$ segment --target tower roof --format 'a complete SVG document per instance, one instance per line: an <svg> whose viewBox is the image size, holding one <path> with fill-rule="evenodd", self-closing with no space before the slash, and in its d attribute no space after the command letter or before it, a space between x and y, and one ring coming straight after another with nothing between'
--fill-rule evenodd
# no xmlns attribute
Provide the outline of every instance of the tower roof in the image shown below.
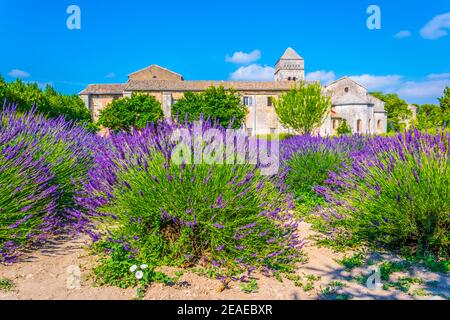
<svg viewBox="0 0 450 320"><path fill-rule="evenodd" d="M288 47L280 59L281 60L304 60L295 50L290 47Z"/></svg>

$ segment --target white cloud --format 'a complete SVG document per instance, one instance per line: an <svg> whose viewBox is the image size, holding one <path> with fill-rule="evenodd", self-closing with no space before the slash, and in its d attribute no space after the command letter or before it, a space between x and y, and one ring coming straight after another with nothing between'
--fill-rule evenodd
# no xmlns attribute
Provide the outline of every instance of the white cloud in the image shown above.
<svg viewBox="0 0 450 320"><path fill-rule="evenodd" d="M362 85L366 87L369 91L373 90L377 90L389 88L397 85L401 83L402 76L398 75L392 75L378 76L366 74L362 75L351 76L350 78Z"/></svg>
<svg viewBox="0 0 450 320"><path fill-rule="evenodd" d="M305 79L311 81L319 81L323 84L328 84L334 81L336 77L334 72L332 71L327 71L321 70L319 71L311 72L306 74Z"/></svg>
<svg viewBox="0 0 450 320"><path fill-rule="evenodd" d="M450 86L450 79L440 79L442 80L414 81L410 81L403 83L397 91L399 95L407 100L416 99L431 99L436 98L442 96L443 93L446 86Z"/></svg>
<svg viewBox="0 0 450 320"><path fill-rule="evenodd" d="M107 78L111 79L116 77L115 73L111 72L109 73L104 77Z"/></svg>
<svg viewBox="0 0 450 320"><path fill-rule="evenodd" d="M12 69L8 74L10 77L15 78L26 78L30 77L30 74L27 72L22 70L16 69Z"/></svg>
<svg viewBox="0 0 450 320"><path fill-rule="evenodd" d="M262 66L257 64L253 64L245 67L241 67L234 72L230 74L230 79L238 81L273 81L275 69L272 67L266 66Z"/></svg>
<svg viewBox="0 0 450 320"><path fill-rule="evenodd" d="M399 32L394 36L394 37L398 39L402 39L407 38L412 36L412 33L408 30L403 30Z"/></svg>
<svg viewBox="0 0 450 320"><path fill-rule="evenodd" d="M423 38L431 40L435 40L443 37L448 35L448 31L444 29L450 29L450 12L443 14L436 16L430 21L421 29L420 33Z"/></svg>
<svg viewBox="0 0 450 320"><path fill-rule="evenodd" d="M246 65L254 62L259 60L261 57L261 52L258 50L254 50L253 52L247 53L241 51L235 52L232 56L228 55L226 55L225 61L238 64L242 64Z"/></svg>
<svg viewBox="0 0 450 320"><path fill-rule="evenodd" d="M433 80L446 79L450 79L450 73L442 73L438 74L431 74L427 76L427 78Z"/></svg>

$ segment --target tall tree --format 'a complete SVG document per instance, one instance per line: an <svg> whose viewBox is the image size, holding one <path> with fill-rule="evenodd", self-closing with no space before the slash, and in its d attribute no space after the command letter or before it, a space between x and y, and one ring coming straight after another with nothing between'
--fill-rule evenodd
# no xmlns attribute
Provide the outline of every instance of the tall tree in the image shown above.
<svg viewBox="0 0 450 320"><path fill-rule="evenodd" d="M444 110L449 110L450 108L450 87L446 87L444 91L443 96L440 98L439 99L441 108Z"/></svg>
<svg viewBox="0 0 450 320"><path fill-rule="evenodd" d="M203 92L200 93L186 92L183 98L172 106L172 115L184 118L187 114L190 121L198 120L202 116L205 118L209 118L213 121L217 120L221 126L228 127L231 121L233 128L240 128L244 123L247 110L238 94L233 89L225 90L223 86L217 87L212 86Z"/></svg>
<svg viewBox="0 0 450 320"><path fill-rule="evenodd" d="M406 126L406 122L411 120L412 116L412 111L408 107L408 103L400 98L397 94L384 94L380 92L373 92L372 95L381 100L385 102L385 109L388 115L388 131L402 131Z"/></svg>
<svg viewBox="0 0 450 320"><path fill-rule="evenodd" d="M418 107L417 116L417 125L418 129L430 129L435 128L443 124L442 109L437 105L429 104L425 104Z"/></svg>
<svg viewBox="0 0 450 320"><path fill-rule="evenodd" d="M280 122L284 127L289 128L300 134L311 134L313 130L320 127L324 121L326 115L331 109L331 104L330 97L322 94L322 86L318 83L310 84L300 83L298 87L296 86L292 87L288 92L284 93L277 99L273 99L274 107Z"/></svg>
<svg viewBox="0 0 450 320"><path fill-rule="evenodd" d="M443 121L447 126L450 125L450 87L446 87L444 91L443 95L440 99L439 97L440 106L442 110L442 117Z"/></svg>
<svg viewBox="0 0 450 320"><path fill-rule="evenodd" d="M68 120L91 123L92 121L90 112L78 95L65 95L58 92L48 84L43 91L36 83L25 83L19 79L12 82L6 82L0 75L0 101L2 105L4 100L12 103L16 103L18 111L28 111L34 106L37 112L41 113L50 118L54 118L63 116Z"/></svg>
<svg viewBox="0 0 450 320"><path fill-rule="evenodd" d="M120 130L129 131L133 128L139 129L144 128L147 124L156 122L164 117L160 102L153 96L144 94L133 93L131 97L127 97L115 100L104 109L100 113L98 124L113 130Z"/></svg>

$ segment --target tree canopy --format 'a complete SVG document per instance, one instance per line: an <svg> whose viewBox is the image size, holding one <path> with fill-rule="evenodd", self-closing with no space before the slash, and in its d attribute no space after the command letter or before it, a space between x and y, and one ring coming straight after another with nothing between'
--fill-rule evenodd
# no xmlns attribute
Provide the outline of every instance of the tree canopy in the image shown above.
<svg viewBox="0 0 450 320"><path fill-rule="evenodd" d="M25 83L19 79L12 82L6 82L0 75L0 101L2 105L5 99L8 102L17 104L17 110L24 112L30 110L34 105L37 112L41 113L50 118L56 118L60 116L64 116L68 120L91 123L92 121L90 112L78 95L63 95L56 91L52 86L47 85L43 91L36 83Z"/></svg>
<svg viewBox="0 0 450 320"><path fill-rule="evenodd" d="M311 134L313 130L320 127L325 119L325 115L330 111L331 107L330 97L322 94L322 87L320 83L308 84L300 83L300 85L292 88L287 93L283 93L278 99L273 99L273 103L280 122L284 127L292 129L300 134Z"/></svg>
<svg viewBox="0 0 450 320"><path fill-rule="evenodd" d="M443 122L448 126L450 123L450 87L446 87L444 91L443 95L440 99L439 97L440 106L442 111L443 118Z"/></svg>
<svg viewBox="0 0 450 320"><path fill-rule="evenodd" d="M417 128L422 130L423 129L429 129L434 128L443 124L442 111L440 106L432 104L426 104L418 106L417 117Z"/></svg>
<svg viewBox="0 0 450 320"><path fill-rule="evenodd" d="M156 122L164 117L160 102L153 96L145 94L133 93L131 97L122 98L115 100L104 109L100 111L99 119L97 123L107 128L114 130L120 130L129 131L133 128L138 129L144 128L147 124Z"/></svg>
<svg viewBox="0 0 450 320"><path fill-rule="evenodd" d="M223 86L217 87L212 86L203 92L198 93L190 92L186 92L183 97L172 106L172 114L174 117L178 116L183 119L187 114L189 121L199 120L202 115L205 119L209 118L213 121L218 121L221 126L226 127L232 122L232 128L240 128L244 123L247 110L243 104L239 95L233 89L225 90Z"/></svg>
<svg viewBox="0 0 450 320"><path fill-rule="evenodd" d="M352 134L352 130L350 126L348 125L347 120L343 119L339 125L339 126L336 131L336 133L340 136L345 135Z"/></svg>

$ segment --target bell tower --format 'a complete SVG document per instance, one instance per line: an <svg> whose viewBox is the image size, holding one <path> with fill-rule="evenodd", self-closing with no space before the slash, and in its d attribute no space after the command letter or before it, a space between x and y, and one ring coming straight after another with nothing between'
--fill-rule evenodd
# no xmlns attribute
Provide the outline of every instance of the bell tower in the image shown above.
<svg viewBox="0 0 450 320"><path fill-rule="evenodd" d="M275 76L275 81L303 81L305 77L304 72L304 59L299 55L293 49L288 47L276 65Z"/></svg>

